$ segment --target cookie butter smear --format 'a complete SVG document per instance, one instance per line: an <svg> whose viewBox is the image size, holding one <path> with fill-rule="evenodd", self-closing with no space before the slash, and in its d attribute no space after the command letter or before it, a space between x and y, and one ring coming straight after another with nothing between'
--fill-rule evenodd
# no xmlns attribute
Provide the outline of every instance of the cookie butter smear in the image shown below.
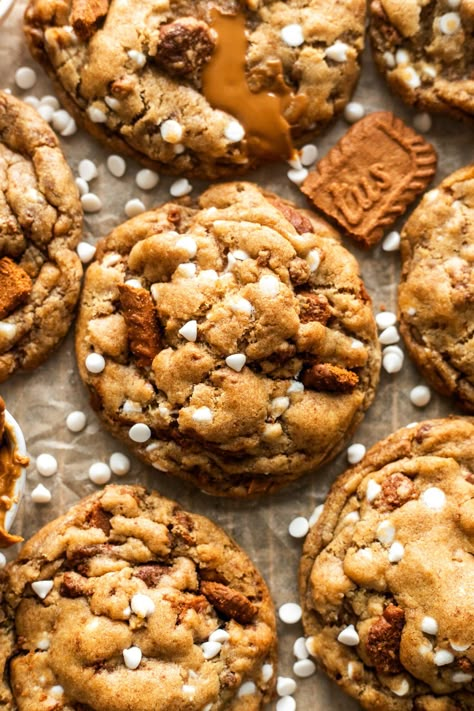
<svg viewBox="0 0 474 711"><path fill-rule="evenodd" d="M216 47L211 60L202 72L203 93L212 107L225 111L239 120L244 128L251 153L279 158L291 158L295 152L292 143L289 124L283 115L295 96L282 78L278 77L278 93L268 92L252 92L247 83L245 68L248 41L246 35L244 15L223 15L214 7L211 11L211 26L218 36Z"/></svg>

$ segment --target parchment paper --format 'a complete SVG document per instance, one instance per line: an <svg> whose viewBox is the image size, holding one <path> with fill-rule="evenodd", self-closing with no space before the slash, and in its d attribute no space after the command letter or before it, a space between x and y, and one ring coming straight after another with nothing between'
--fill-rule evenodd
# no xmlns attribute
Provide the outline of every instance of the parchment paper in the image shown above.
<svg viewBox="0 0 474 711"><path fill-rule="evenodd" d="M75 363L72 332L42 368L29 375L15 376L0 387L8 408L23 428L31 458L26 492L13 530L26 538L78 500L96 489L88 478L88 467L95 461L106 461L113 451L128 451L104 431L90 406ZM283 490L280 494L254 501L230 501L206 496L182 482L171 480L133 458L130 475L114 481L141 483L159 490L191 510L211 517L242 545L262 572L271 590L276 607L288 601L298 601L297 574L301 543L288 535L288 524L297 515L309 516L316 505L322 502L332 482L348 466L344 451L330 465ZM139 165L128 159L126 176L119 180L108 173L105 163L108 153L93 139L80 130L75 136L62 140L64 153L76 175L79 160L89 158L97 163L99 175L89 186L103 201L102 212L85 217L85 239L94 242L125 219L124 204L130 198L139 197L148 208L170 199L169 188L174 178L162 177L159 186L151 192L143 192L136 186L134 178ZM376 398L352 442L361 442L368 447L405 424L457 411L454 404L434 394L428 406L419 410L410 403L409 391L423 380L407 357L402 371L394 376L383 372ZM26 0L19 0L0 32L0 87L11 89L16 96L54 94L52 87L41 68L31 60L22 35L21 23ZM345 239L345 245L360 261L365 282L377 312L383 307L396 311L396 294L399 269L399 253L385 253L379 245L367 254ZM439 153L439 167L435 182L474 159L472 127L448 119L434 117L432 130L427 134ZM356 711L360 707L319 672L310 678L299 680L295 697L299 711ZM372 65L370 51L366 49L361 77L354 99L361 102L368 112L383 109L391 110L412 125L414 113L391 95ZM303 206L307 201L287 177L288 166L282 163L249 174L247 178ZM293 676L293 642L303 633L300 624L288 626L278 621L280 649L279 675ZM34 458L42 452L50 452L58 459L58 474L47 480L37 475ZM32 90L24 92L15 87L14 75L17 68L24 65L35 67L39 80ZM321 157L349 127L341 118L323 136L314 138ZM87 413L87 428L78 435L66 429L65 419L70 412L79 409ZM41 481L52 491L52 502L46 505L33 504L29 493ZM194 195L205 185L194 182ZM9 558L16 554L18 547L7 552ZM395 226L401 230L403 219Z"/></svg>

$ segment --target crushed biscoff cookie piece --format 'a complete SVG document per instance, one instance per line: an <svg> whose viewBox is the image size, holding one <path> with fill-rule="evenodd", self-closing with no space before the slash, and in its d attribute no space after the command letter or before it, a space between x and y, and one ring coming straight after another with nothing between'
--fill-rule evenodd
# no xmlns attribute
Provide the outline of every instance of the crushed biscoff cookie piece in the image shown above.
<svg viewBox="0 0 474 711"><path fill-rule="evenodd" d="M361 462L336 480L325 503L321 514L306 538L300 568L300 590L307 649L328 675L367 710L394 711L471 711L474 691L474 563L472 542L474 530L474 418L455 417L423 422L400 430L370 449Z"/></svg>
<svg viewBox="0 0 474 711"><path fill-rule="evenodd" d="M70 511L38 532L24 547L17 560L3 571L2 606L5 626L0 655L2 672L8 667L8 677L2 673L1 702L11 709L87 709L91 711L125 711L207 710L260 711L271 698L276 682L276 626L273 605L265 582L244 552L220 528L206 518L184 511L178 504L139 487L111 486L79 502Z"/></svg>
<svg viewBox="0 0 474 711"><path fill-rule="evenodd" d="M380 352L370 299L359 276L358 265L326 223L249 183L233 183L209 188L193 206L168 204L139 216L117 228L97 245L96 259L88 269L77 328L76 347L80 372L91 393L91 402L109 429L157 470L184 477L205 490L219 495L244 496L274 491L333 457L356 427L373 398L379 372Z"/></svg>

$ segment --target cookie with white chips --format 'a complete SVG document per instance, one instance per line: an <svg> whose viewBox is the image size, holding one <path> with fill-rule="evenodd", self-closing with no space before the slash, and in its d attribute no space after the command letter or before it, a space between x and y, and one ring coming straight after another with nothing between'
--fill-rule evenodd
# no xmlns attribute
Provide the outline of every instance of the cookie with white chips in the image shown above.
<svg viewBox="0 0 474 711"><path fill-rule="evenodd" d="M245 553L217 526L207 518L184 511L178 504L140 487L111 486L77 503L69 512L44 527L24 546L17 559L2 572L4 631L0 654L3 681L0 690L0 703L13 711L45 709L95 711L166 711L170 709L178 711L259 711L271 698L276 680L276 634L273 604L263 579Z"/></svg>
<svg viewBox="0 0 474 711"><path fill-rule="evenodd" d="M364 45L365 0L346 0L333 4L320 0L278 2L265 0L197 0L146 2L142 0L71 0L30 0L25 17L25 32L32 54L48 70L63 104L88 131L112 149L132 156L155 170L208 179L239 174L263 161L293 157L292 142L301 145L342 111L351 95L359 74L360 55Z"/></svg>
<svg viewBox="0 0 474 711"><path fill-rule="evenodd" d="M474 6L471 0L372 0L370 4L370 33L375 61L393 91L400 95L405 102L425 111L447 113L457 118L474 119L474 79L472 73L472 47L474 36Z"/></svg>
<svg viewBox="0 0 474 711"><path fill-rule="evenodd" d="M374 446L360 463L337 479L328 496L321 516L306 538L300 568L300 588L307 648L331 678L370 711L472 711L474 694L474 557L474 418L455 417L424 422L400 430Z"/></svg>
<svg viewBox="0 0 474 711"><path fill-rule="evenodd" d="M96 260L88 267L77 326L76 349L80 373L91 393L91 402L108 428L155 469L188 479L209 493L236 497L271 492L329 460L343 447L373 399L379 373L380 355L371 302L360 277L357 262L341 244L335 231L319 218L248 183L221 184L207 190L194 205L167 204L123 223L97 245Z"/></svg>
<svg viewBox="0 0 474 711"><path fill-rule="evenodd" d="M82 232L82 211L76 186L55 134L35 110L7 93L0 92L0 383L16 371L33 370L41 364L64 337L70 325L79 295L82 272L81 264L75 250Z"/></svg>

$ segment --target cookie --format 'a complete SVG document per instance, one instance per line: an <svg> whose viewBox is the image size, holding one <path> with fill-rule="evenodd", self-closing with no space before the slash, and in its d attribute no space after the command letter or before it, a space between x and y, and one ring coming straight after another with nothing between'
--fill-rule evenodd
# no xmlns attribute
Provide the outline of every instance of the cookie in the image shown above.
<svg viewBox="0 0 474 711"><path fill-rule="evenodd" d="M25 486L26 474L26 467L29 463L29 459L26 454L24 437L18 424L6 409L4 400L0 397L0 548L8 547L23 540L22 538L9 532L17 512L20 499Z"/></svg>
<svg viewBox="0 0 474 711"><path fill-rule="evenodd" d="M343 231L366 247L376 244L385 232L427 186L436 172L437 156L433 147L399 119L389 112L375 112L360 120L352 127L317 165L316 169L309 174L301 188L310 201L328 217L332 218Z"/></svg>
<svg viewBox="0 0 474 711"><path fill-rule="evenodd" d="M242 496L273 491L333 457L354 430L372 400L378 377L380 356L370 299L363 285L355 259L340 244L334 231L324 222L250 183L219 184L203 193L195 205L168 204L126 222L97 244L96 259L87 270L77 326L76 349L80 375L91 391L91 403L110 430L157 470L183 477L208 492L221 495Z"/></svg>
<svg viewBox="0 0 474 711"><path fill-rule="evenodd" d="M69 327L79 295L82 267L75 250L82 231L82 212L76 185L54 133L34 109L8 94L0 92L0 383L16 371L32 370L39 366L64 337Z"/></svg>
<svg viewBox="0 0 474 711"><path fill-rule="evenodd" d="M474 695L474 561L473 556L474 506L474 419L458 417L428 421L400 430L373 447L359 465L349 470L335 482L324 505L323 513L306 538L300 569L300 585L307 647L326 673L366 709L382 711L472 711Z"/></svg>
<svg viewBox="0 0 474 711"><path fill-rule="evenodd" d="M427 193L404 227L401 242L402 271L398 297L400 329L409 353L431 385L442 394L455 397L458 403L469 412L474 412L474 336L472 329L474 318L474 165L457 171L448 177L435 189Z"/></svg>
<svg viewBox="0 0 474 711"><path fill-rule="evenodd" d="M55 82L61 101L82 126L109 148L134 157L149 167L169 173L210 179L242 173L263 161L295 157L293 142L299 145L322 129L341 111L350 97L359 74L359 61L364 42L365 1L345 0L333 7L322 0L277 2L225 0L174 3L167 0L160 0L151 6L141 0L124 3L119 0L74 0L66 5L62 0L30 0L25 17L25 33L32 53Z"/></svg>
<svg viewBox="0 0 474 711"><path fill-rule="evenodd" d="M7 567L3 580L3 609L7 634L0 647L2 670L9 664L8 683L3 683L0 699L12 711L35 709L75 709L85 711L121 711L209 710L258 711L271 698L276 678L276 632L273 605L265 583L247 556L220 528L206 518L184 511L178 504L137 486L110 486L79 502L66 514L45 526L25 545L16 561Z"/></svg>
<svg viewBox="0 0 474 711"><path fill-rule="evenodd" d="M375 62L393 91L401 96L404 101L420 110L447 113L457 118L473 120L474 116L474 79L472 73L472 44L474 32L474 9L470 0L373 0L370 4L370 34Z"/></svg>

